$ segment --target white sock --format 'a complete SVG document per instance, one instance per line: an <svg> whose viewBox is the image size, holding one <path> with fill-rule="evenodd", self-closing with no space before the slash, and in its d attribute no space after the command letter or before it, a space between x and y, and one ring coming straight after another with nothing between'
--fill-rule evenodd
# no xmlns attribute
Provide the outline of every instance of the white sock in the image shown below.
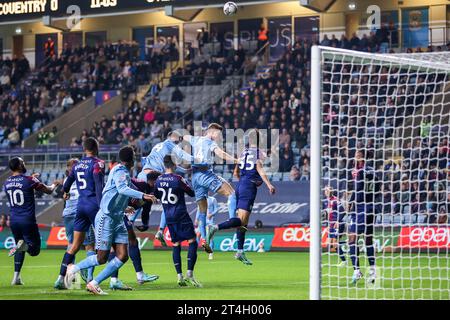
<svg viewBox="0 0 450 320"><path fill-rule="evenodd" d="M98 282L94 280L93 279L90 283L94 286L98 286Z"/></svg>
<svg viewBox="0 0 450 320"><path fill-rule="evenodd" d="M242 249L238 249L237 252L237 253L241 253L240 254L244 252Z"/></svg>
<svg viewBox="0 0 450 320"><path fill-rule="evenodd" d="M187 274L186 274L188 278L192 278L193 276L193 271L191 270L187 270Z"/></svg>
<svg viewBox="0 0 450 320"><path fill-rule="evenodd" d="M137 277L138 280L142 279L144 276L144 272L142 271L140 272L138 272L136 273Z"/></svg>
<svg viewBox="0 0 450 320"><path fill-rule="evenodd" d="M111 277L111 281L112 283L116 283L118 280L119 279L115 277Z"/></svg>
<svg viewBox="0 0 450 320"><path fill-rule="evenodd" d="M374 266L370 266L370 272L374 274L376 273L376 267Z"/></svg>
<svg viewBox="0 0 450 320"><path fill-rule="evenodd" d="M178 276L178 279L183 279L183 275L184 274L180 273L176 275Z"/></svg>
<svg viewBox="0 0 450 320"><path fill-rule="evenodd" d="M14 279L18 279L16 278L20 277L20 272L14 272Z"/></svg>
<svg viewBox="0 0 450 320"><path fill-rule="evenodd" d="M64 278L64 276L59 275L57 280L60 281L62 281Z"/></svg>

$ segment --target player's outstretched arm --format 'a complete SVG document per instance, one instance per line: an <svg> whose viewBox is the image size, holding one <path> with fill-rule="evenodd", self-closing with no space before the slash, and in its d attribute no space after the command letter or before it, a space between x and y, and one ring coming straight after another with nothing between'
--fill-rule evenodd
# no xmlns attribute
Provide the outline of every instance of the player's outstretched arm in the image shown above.
<svg viewBox="0 0 450 320"><path fill-rule="evenodd" d="M223 160L236 164L238 163L238 159L230 155L220 148L218 147L217 146L214 150L215 155L216 155Z"/></svg>
<svg viewBox="0 0 450 320"><path fill-rule="evenodd" d="M180 177L180 184L182 188L190 197L194 197L195 195L195 193L193 189L187 182L184 178Z"/></svg>
<svg viewBox="0 0 450 320"><path fill-rule="evenodd" d="M274 186L272 185L267 177L266 173L261 162L259 161L257 161L256 168L259 174L269 190L269 193L273 195L275 192L276 191Z"/></svg>
<svg viewBox="0 0 450 320"><path fill-rule="evenodd" d="M63 190L66 195L69 194L71 186L75 181L75 177L74 168L77 163L78 162L75 162L72 167L70 171L68 176L63 185ZM67 197L68 198L64 200L66 200L69 198ZM66 198L66 196L63 197Z"/></svg>
<svg viewBox="0 0 450 320"><path fill-rule="evenodd" d="M139 191L135 190L128 186L128 180L129 174L124 170L119 170L113 173L113 179L115 183L117 190L119 194L127 196L131 198L140 199L144 199L144 193Z"/></svg>
<svg viewBox="0 0 450 320"><path fill-rule="evenodd" d="M175 155L175 156L183 161L183 163L188 164L189 164L193 163L194 157L182 149L181 149L177 144L172 151Z"/></svg>
<svg viewBox="0 0 450 320"><path fill-rule="evenodd" d="M102 198L102 194L105 182L104 181L105 173L104 162L99 162L95 164L93 174L94 186L95 184L96 197L98 205L100 206L101 198Z"/></svg>
<svg viewBox="0 0 450 320"><path fill-rule="evenodd" d="M58 180L55 180L51 186L48 186L40 182L35 178L34 177L32 178L35 183L33 187L36 191L37 190L41 191L47 194L52 194L57 187L57 186L61 184L62 183Z"/></svg>
<svg viewBox="0 0 450 320"><path fill-rule="evenodd" d="M233 172L234 177L236 177L239 181L240 177L240 170L239 165L236 165Z"/></svg>

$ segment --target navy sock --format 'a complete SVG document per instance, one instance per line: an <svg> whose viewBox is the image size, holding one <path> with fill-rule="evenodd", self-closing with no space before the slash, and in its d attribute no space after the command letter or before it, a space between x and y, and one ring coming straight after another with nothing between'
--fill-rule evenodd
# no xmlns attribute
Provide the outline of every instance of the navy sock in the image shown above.
<svg viewBox="0 0 450 320"><path fill-rule="evenodd" d="M20 272L24 262L25 256L25 252L16 252L16 254L14 256L14 271L16 272Z"/></svg>
<svg viewBox="0 0 450 320"><path fill-rule="evenodd" d="M346 260L344 252L342 248L345 243L345 241L339 241L338 246L338 253L341 260L345 262Z"/></svg>
<svg viewBox="0 0 450 320"><path fill-rule="evenodd" d="M75 261L75 255L70 254L67 252L66 251L63 257L60 269L60 274L61 276L65 276L67 271L67 266Z"/></svg>
<svg viewBox="0 0 450 320"><path fill-rule="evenodd" d="M133 263L134 268L136 272L142 272L143 270L141 257L140 250L138 244L138 243L134 244L129 244L129 255Z"/></svg>
<svg viewBox="0 0 450 320"><path fill-rule="evenodd" d="M194 242L189 244L187 259L188 261L188 270L193 271L194 269L195 264L197 260L197 254L198 244L195 240Z"/></svg>
<svg viewBox="0 0 450 320"><path fill-rule="evenodd" d="M349 243L350 249L350 256L354 270L359 269L359 260L358 262L359 249L357 249L357 244L355 243Z"/></svg>
<svg viewBox="0 0 450 320"><path fill-rule="evenodd" d="M370 266L374 266L375 264L375 251L373 243L374 242L370 239L371 240L366 241L366 252L368 260L368 262Z"/></svg>
<svg viewBox="0 0 450 320"><path fill-rule="evenodd" d="M236 231L236 234L238 246L237 249L240 250L244 250L244 246L245 240L246 230L242 228L238 228Z"/></svg>
<svg viewBox="0 0 450 320"><path fill-rule="evenodd" d="M218 229L220 230L227 229L236 228L242 225L242 222L240 218L232 218L218 225Z"/></svg>
<svg viewBox="0 0 450 320"><path fill-rule="evenodd" d="M115 252L110 252L108 258L108 262L111 262L116 256ZM118 269L116 270L111 274L111 278L118 278Z"/></svg>
<svg viewBox="0 0 450 320"><path fill-rule="evenodd" d="M177 272L177 274L181 274L182 272L181 253L181 245L177 246L175 246L174 245L172 255L173 253L173 260L175 268Z"/></svg>

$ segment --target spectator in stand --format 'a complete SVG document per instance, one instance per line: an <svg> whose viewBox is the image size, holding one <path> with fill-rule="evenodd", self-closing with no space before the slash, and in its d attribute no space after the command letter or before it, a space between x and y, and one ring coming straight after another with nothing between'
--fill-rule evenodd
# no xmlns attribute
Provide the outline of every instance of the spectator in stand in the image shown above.
<svg viewBox="0 0 450 320"><path fill-rule="evenodd" d="M291 149L289 144L284 144L280 150L280 172L289 172L291 169L294 163L294 157L292 149Z"/></svg>
<svg viewBox="0 0 450 320"><path fill-rule="evenodd" d="M41 129L38 134L37 137L37 142L39 146L43 146L48 145L50 137L49 133L43 129Z"/></svg>
<svg viewBox="0 0 450 320"><path fill-rule="evenodd" d="M258 31L258 36L257 51L260 51L259 53L260 55L264 54L260 50L268 43L269 39L268 34L268 30L264 24L265 23L262 23Z"/></svg>
<svg viewBox="0 0 450 320"><path fill-rule="evenodd" d="M303 161L303 164L301 168L301 176L300 181L309 181L310 172L310 168L309 159L305 158Z"/></svg>
<svg viewBox="0 0 450 320"><path fill-rule="evenodd" d="M184 98L183 94L179 88L178 86L177 86L172 94L171 101L174 102L182 102Z"/></svg>
<svg viewBox="0 0 450 320"><path fill-rule="evenodd" d="M151 124L155 119L155 114L153 108L148 108L146 114L145 112L144 119L145 123Z"/></svg>
<svg viewBox="0 0 450 320"><path fill-rule="evenodd" d="M289 179L291 181L299 181L301 177L301 173L299 169L295 164L294 167L293 165L290 172Z"/></svg>
<svg viewBox="0 0 450 320"><path fill-rule="evenodd" d="M52 57L55 56L55 43L51 37L48 37L47 41L44 44L44 50L45 56L47 59Z"/></svg>
<svg viewBox="0 0 450 320"><path fill-rule="evenodd" d="M200 53L203 54L203 50L202 49L205 44L209 43L209 32L204 29L206 28L202 27L200 31L198 32L197 37L198 45Z"/></svg>

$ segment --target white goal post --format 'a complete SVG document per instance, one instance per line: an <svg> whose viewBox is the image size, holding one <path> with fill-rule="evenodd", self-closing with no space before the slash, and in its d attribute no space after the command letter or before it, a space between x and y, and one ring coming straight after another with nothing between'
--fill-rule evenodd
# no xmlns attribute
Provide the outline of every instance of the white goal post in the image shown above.
<svg viewBox="0 0 450 320"><path fill-rule="evenodd" d="M311 144L310 214L310 299L450 299L450 116L450 52L407 54L374 54L314 45L312 49L311 74Z"/></svg>

